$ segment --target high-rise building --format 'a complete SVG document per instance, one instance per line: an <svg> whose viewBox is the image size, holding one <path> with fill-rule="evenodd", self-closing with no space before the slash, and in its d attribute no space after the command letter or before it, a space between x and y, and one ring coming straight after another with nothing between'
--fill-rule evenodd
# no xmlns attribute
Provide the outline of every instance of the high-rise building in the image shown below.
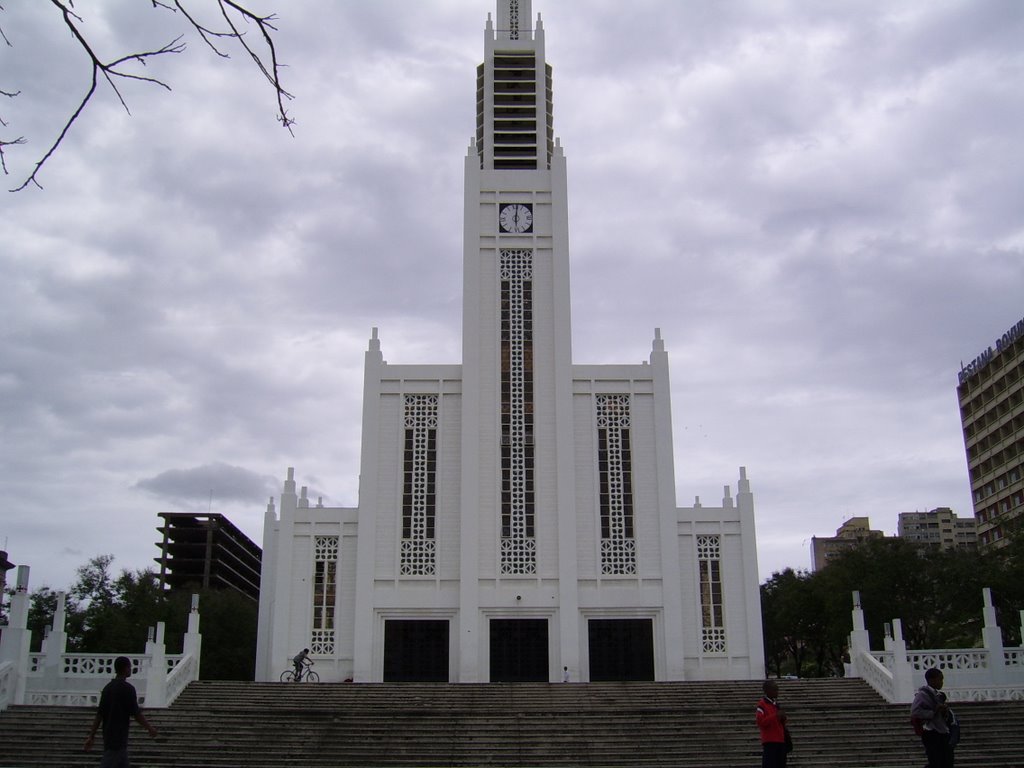
<svg viewBox="0 0 1024 768"><path fill-rule="evenodd" d="M376 328L366 351L358 506L347 509L312 505L289 468L278 508L272 500L266 511L256 679L274 680L299 650L308 647L322 679L366 681L560 681L565 667L573 681L762 678L764 665L751 485L741 467L735 496L726 485L721 506L676 506L668 357L659 330L654 331L649 359L641 364L581 365L572 362L566 157L553 131L553 76L545 54L545 31L529 0L498 0L496 18L486 20L484 60L476 72L476 131L465 159L462 364L386 365Z"/></svg>
<svg viewBox="0 0 1024 768"><path fill-rule="evenodd" d="M884 536L883 531L870 529L869 517L853 517L844 522L836 531L836 535L832 537L811 537L811 571L818 571L827 566L830 560L872 538L880 538Z"/></svg>
<svg viewBox="0 0 1024 768"><path fill-rule="evenodd" d="M897 537L916 544L934 546L944 549L960 549L974 547L977 540L975 518L961 518L945 506L924 512L900 513L898 517ZM811 537L811 571L818 571L827 566L832 560L870 540L884 538L885 534L880 530L871 529L869 517L853 517L844 522L832 537Z"/></svg>
<svg viewBox="0 0 1024 768"><path fill-rule="evenodd" d="M912 542L936 546L943 550L975 548L977 541L977 530L976 521L973 517L961 518L948 507L940 507L924 512L916 512L900 513L898 517L897 536Z"/></svg>
<svg viewBox="0 0 1024 768"><path fill-rule="evenodd" d="M1022 319L960 371L957 391L961 416L979 547L999 545L1008 531L1021 523L1020 517L1024 509L1024 319Z"/></svg>
<svg viewBox="0 0 1024 768"><path fill-rule="evenodd" d="M160 556L154 560L160 565L159 578L160 584L174 589L232 589L254 600L259 597L262 550L223 515L214 513L158 513L163 522L157 529L162 535L162 540L156 544L160 549Z"/></svg>

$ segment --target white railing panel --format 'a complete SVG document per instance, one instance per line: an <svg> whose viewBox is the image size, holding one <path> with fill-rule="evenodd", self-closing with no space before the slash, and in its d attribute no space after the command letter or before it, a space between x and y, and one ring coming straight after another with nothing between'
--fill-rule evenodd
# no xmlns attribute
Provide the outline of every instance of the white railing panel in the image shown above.
<svg viewBox="0 0 1024 768"><path fill-rule="evenodd" d="M144 655L106 654L65 654L61 659L62 676L71 677L86 677L109 678L115 677L114 662L119 656L126 655L132 663L132 677L138 678L145 678L145 673L148 667L148 657Z"/></svg>
<svg viewBox="0 0 1024 768"><path fill-rule="evenodd" d="M94 707L98 706L100 696L100 692L50 691L34 691L28 690L26 694L26 703L34 705L65 706Z"/></svg>
<svg viewBox="0 0 1024 768"><path fill-rule="evenodd" d="M945 649L936 650L908 651L907 657L912 669L922 673L931 668L936 668L944 670L969 671L980 671L989 669L989 651L982 649Z"/></svg>
<svg viewBox="0 0 1024 768"><path fill-rule="evenodd" d="M888 702L893 703L896 697L895 692L895 683L893 673L874 655L870 653L862 653L857 664L857 668L862 678Z"/></svg>
<svg viewBox="0 0 1024 768"><path fill-rule="evenodd" d="M198 679L198 662L194 656L190 655L181 659L177 665L169 674L166 683L166 703L169 707L191 681Z"/></svg>
<svg viewBox="0 0 1024 768"><path fill-rule="evenodd" d="M894 667L894 655L890 652L871 651L869 655L885 668L891 672Z"/></svg>
<svg viewBox="0 0 1024 768"><path fill-rule="evenodd" d="M13 703L17 685L17 667L13 662L7 661L0 664L0 711L4 710Z"/></svg>
<svg viewBox="0 0 1024 768"><path fill-rule="evenodd" d="M991 686L944 688L948 700L955 702L961 701L965 702L980 701L1024 701L1024 686L1006 686L995 685Z"/></svg>

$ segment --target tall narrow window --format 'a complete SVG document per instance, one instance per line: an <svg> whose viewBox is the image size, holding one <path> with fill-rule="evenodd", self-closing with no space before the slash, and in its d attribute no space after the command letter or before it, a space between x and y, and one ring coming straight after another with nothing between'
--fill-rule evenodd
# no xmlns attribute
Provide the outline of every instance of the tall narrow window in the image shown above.
<svg viewBox="0 0 1024 768"><path fill-rule="evenodd" d="M511 40L519 40L519 4L518 0L509 0L509 19L510 25L509 36Z"/></svg>
<svg viewBox="0 0 1024 768"><path fill-rule="evenodd" d="M337 568L339 552L339 536L315 536L314 542L313 603L313 616L310 643L310 651L312 655L333 655L335 646L335 608L337 585Z"/></svg>
<svg viewBox="0 0 1024 768"><path fill-rule="evenodd" d="M726 645L721 574L721 554L720 535L697 535L696 541L699 571L699 581L702 623L702 648L704 653L726 653Z"/></svg>
<svg viewBox="0 0 1024 768"><path fill-rule="evenodd" d="M400 572L402 576L429 576L435 574L436 566L436 475L437 453L438 395L406 395L405 399L403 475L402 532Z"/></svg>
<svg viewBox="0 0 1024 768"><path fill-rule="evenodd" d="M534 428L532 302L532 251L528 249L508 249L500 251L501 415L501 534L500 571L502 575L528 575L536 573L534 460Z"/></svg>
<svg viewBox="0 0 1024 768"><path fill-rule="evenodd" d="M604 575L628 575L636 573L636 552L634 528L631 464L630 429L630 398L628 394L598 394L596 398L596 417L598 436L598 462L601 533L601 568Z"/></svg>

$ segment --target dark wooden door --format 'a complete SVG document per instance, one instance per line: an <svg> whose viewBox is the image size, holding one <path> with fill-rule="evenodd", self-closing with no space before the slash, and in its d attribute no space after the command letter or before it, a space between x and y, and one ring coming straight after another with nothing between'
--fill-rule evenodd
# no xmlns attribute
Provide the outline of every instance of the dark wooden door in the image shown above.
<svg viewBox="0 0 1024 768"><path fill-rule="evenodd" d="M654 670L653 628L651 619L596 619L588 621L590 681L654 681Z"/></svg>
<svg viewBox="0 0 1024 768"><path fill-rule="evenodd" d="M449 622L445 620L386 620L385 625L384 658L384 669L383 678L385 682L449 682Z"/></svg>
<svg viewBox="0 0 1024 768"><path fill-rule="evenodd" d="M490 623L490 681L495 682L547 682L549 678L548 647L548 621L544 619L492 619Z"/></svg>

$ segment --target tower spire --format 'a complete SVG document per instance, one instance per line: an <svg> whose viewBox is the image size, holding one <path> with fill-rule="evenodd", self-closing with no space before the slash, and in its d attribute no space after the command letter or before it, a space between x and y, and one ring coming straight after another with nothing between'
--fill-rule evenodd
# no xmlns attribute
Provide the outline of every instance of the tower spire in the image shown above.
<svg viewBox="0 0 1024 768"><path fill-rule="evenodd" d="M531 0L497 0L497 34L498 40L530 40L532 36L531 24L532 14Z"/></svg>
<svg viewBox="0 0 1024 768"><path fill-rule="evenodd" d="M475 145L482 170L549 170L554 152L552 72L545 59L543 29L539 17L531 28L532 8L530 0L498 0L496 25L492 23L489 14L485 35L485 60L477 69L477 126Z"/></svg>

